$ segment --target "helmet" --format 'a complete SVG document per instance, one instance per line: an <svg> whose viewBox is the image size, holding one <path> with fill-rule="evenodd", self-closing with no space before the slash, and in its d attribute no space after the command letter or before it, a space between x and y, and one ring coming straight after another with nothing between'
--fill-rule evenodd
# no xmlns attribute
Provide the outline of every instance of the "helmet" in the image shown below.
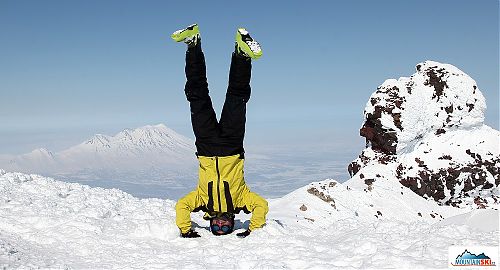
<svg viewBox="0 0 500 270"><path fill-rule="evenodd" d="M212 217L210 219L210 229L214 235L224 235L229 234L233 231L234 227L234 214L226 212L222 213L217 213Z"/></svg>

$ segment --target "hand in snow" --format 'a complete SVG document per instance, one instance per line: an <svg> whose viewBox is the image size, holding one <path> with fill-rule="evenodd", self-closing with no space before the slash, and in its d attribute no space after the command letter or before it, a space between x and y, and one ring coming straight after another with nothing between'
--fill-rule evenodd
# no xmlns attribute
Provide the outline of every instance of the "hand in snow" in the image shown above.
<svg viewBox="0 0 500 270"><path fill-rule="evenodd" d="M250 229L247 229L246 231L239 233L235 234L239 237L242 238L244 238L250 235L251 232Z"/></svg>
<svg viewBox="0 0 500 270"><path fill-rule="evenodd" d="M196 238L201 237L197 232L193 230L189 230L189 231L185 233L181 233L181 237L186 238Z"/></svg>

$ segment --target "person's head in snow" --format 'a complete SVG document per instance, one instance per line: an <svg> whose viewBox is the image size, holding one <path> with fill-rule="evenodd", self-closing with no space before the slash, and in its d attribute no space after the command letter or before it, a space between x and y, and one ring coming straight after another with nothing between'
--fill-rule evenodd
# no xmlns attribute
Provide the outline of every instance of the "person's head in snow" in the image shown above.
<svg viewBox="0 0 500 270"><path fill-rule="evenodd" d="M187 44L186 61L185 71L187 80L184 89L186 97L190 104L191 120L196 140L197 156L199 163L199 180L197 188L178 201L176 205L176 223L180 230L182 237L192 238L201 236L192 229L190 213L202 210L206 213L204 218L210 221L210 229L214 235L230 234L234 229L234 215L242 211L252 214L249 226L245 231L236 234L240 237L246 237L254 230L262 227L265 223L268 206L267 201L257 194L250 191L244 180L244 150L243 145L246 117L246 105L250 97L251 89L250 84L252 59L258 59L263 54L260 46L245 29L239 28L236 33L235 50L232 55L227 92L225 101L219 122L216 117L209 94L204 54L201 48L201 40L198 25L194 24L172 33L172 38L178 42L183 42Z"/></svg>
<svg viewBox="0 0 500 270"><path fill-rule="evenodd" d="M234 229L234 214L230 213L217 213L217 215L211 218L210 221L210 228L211 232L215 235L224 235L232 233Z"/></svg>

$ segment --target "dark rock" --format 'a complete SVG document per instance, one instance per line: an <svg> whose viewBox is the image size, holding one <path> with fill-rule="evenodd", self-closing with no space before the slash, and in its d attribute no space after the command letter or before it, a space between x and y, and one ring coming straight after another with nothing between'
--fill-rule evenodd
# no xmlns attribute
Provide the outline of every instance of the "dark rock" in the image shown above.
<svg viewBox="0 0 500 270"><path fill-rule="evenodd" d="M444 155L442 156L437 159L444 160L452 160L452 157L449 155Z"/></svg>
<svg viewBox="0 0 500 270"><path fill-rule="evenodd" d="M332 199L330 195L325 195L324 193L319 191L319 190L314 187L312 187L307 190L308 192L309 193L314 195L315 196L328 203L333 202L334 202L333 197Z"/></svg>
<svg viewBox="0 0 500 270"><path fill-rule="evenodd" d="M472 111L474 108L474 104L467 103L466 105L467 105L469 109L468 112Z"/></svg>
<svg viewBox="0 0 500 270"><path fill-rule="evenodd" d="M376 181L373 179L367 179L364 181L367 186L368 187L364 190L367 191L372 191L373 189L373 183Z"/></svg>
<svg viewBox="0 0 500 270"><path fill-rule="evenodd" d="M366 185L372 185L374 181L375 183L375 180L373 179L367 179L364 181Z"/></svg>
<svg viewBox="0 0 500 270"><path fill-rule="evenodd" d="M406 176L405 167L399 163L396 174L401 184L409 188L416 193L422 196L425 195L432 198L442 204L456 206L462 202L461 198L468 196L468 193L474 191L479 187L483 190L491 189L498 185L498 180L500 176L500 170L498 164L500 164L500 158L486 161L481 160L472 152L468 149L467 153L476 158L474 162L466 164L454 164L447 168L441 168L437 171L422 167L419 169L418 178ZM450 191L451 198L445 201L444 191L445 188ZM487 178L488 173L492 175L496 183L490 183ZM459 192L459 194L455 194L455 187L463 184L463 188ZM442 156L446 159L451 159L451 156Z"/></svg>
<svg viewBox="0 0 500 270"><path fill-rule="evenodd" d="M479 209L485 209L486 207L487 202L483 199L479 197L477 197L474 199L474 203L478 206Z"/></svg>
<svg viewBox="0 0 500 270"><path fill-rule="evenodd" d="M348 171L350 175L350 177L353 177L361 168L361 166L357 163L353 162L348 165Z"/></svg>
<svg viewBox="0 0 500 270"><path fill-rule="evenodd" d="M391 130L385 129L382 125L380 121L380 111L376 111L375 114L368 114L365 122L363 126L360 130L360 135L366 139L366 144L370 143L373 150L388 154L395 154L396 150L397 140L396 132ZM379 106L375 108L380 108Z"/></svg>
<svg viewBox="0 0 500 270"><path fill-rule="evenodd" d="M428 80L424 83L424 85L428 85L434 87L434 92L433 99L437 97L437 101L443 95L445 87L446 88L448 88L446 81L443 81L443 77L448 73L443 68L439 69L436 68L438 67L431 67L426 70L428 76Z"/></svg>

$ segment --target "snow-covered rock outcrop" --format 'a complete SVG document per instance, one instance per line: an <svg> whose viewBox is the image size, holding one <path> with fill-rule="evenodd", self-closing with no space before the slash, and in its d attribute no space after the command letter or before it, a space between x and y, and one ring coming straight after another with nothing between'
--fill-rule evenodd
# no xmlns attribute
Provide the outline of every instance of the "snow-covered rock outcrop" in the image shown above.
<svg viewBox="0 0 500 270"><path fill-rule="evenodd" d="M489 206L497 208L500 201L498 193L500 166L499 131L484 125L485 100L475 81L466 74L454 66L431 61L427 61L416 65L417 72L408 78L386 80L371 96L365 108L365 121L360 131L360 135L366 138L367 146L355 161L349 165L349 174L369 185L383 178L395 179L421 196L433 199L441 204L457 206L485 207ZM389 171L385 176L380 170Z"/></svg>

